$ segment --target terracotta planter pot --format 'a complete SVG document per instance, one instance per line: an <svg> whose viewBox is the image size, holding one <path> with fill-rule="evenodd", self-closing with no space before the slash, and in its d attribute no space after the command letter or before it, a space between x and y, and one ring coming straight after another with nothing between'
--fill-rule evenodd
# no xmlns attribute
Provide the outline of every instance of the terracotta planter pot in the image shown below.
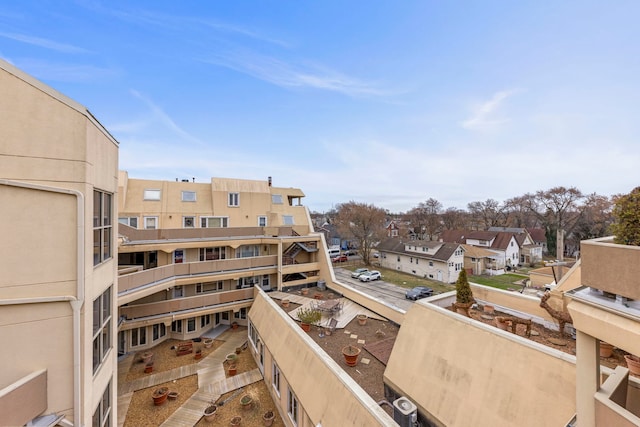
<svg viewBox="0 0 640 427"><path fill-rule="evenodd" d="M315 293L317 294L314 294L314 299L319 300L323 299L323 294L319 293Z"/></svg>
<svg viewBox="0 0 640 427"><path fill-rule="evenodd" d="M300 324L302 328L305 332L309 332L310 330L310 324L302 322L301 324Z"/></svg>
<svg viewBox="0 0 640 427"><path fill-rule="evenodd" d="M601 341L599 351L600 357L602 357L606 358L611 357L611 356L613 352L613 345Z"/></svg>
<svg viewBox="0 0 640 427"><path fill-rule="evenodd" d="M236 416L232 418L230 422L230 426L240 426L242 418L240 416Z"/></svg>
<svg viewBox="0 0 640 427"><path fill-rule="evenodd" d="M169 391L167 387L162 387L158 389L157 389L153 392L152 396L154 403L155 406L159 406L163 404L164 404L167 399Z"/></svg>
<svg viewBox="0 0 640 427"><path fill-rule="evenodd" d="M205 409L203 414L206 421L208 422L212 422L215 418L217 414L217 406L215 405L211 405L206 408Z"/></svg>
<svg viewBox="0 0 640 427"><path fill-rule="evenodd" d="M242 347L236 347L235 352L238 356L241 353L242 349Z"/></svg>
<svg viewBox="0 0 640 427"><path fill-rule="evenodd" d="M253 406L253 400L251 396L247 395L246 395L241 398L240 403L244 411L249 411Z"/></svg>
<svg viewBox="0 0 640 427"><path fill-rule="evenodd" d="M495 321L498 328L503 330L507 330L508 326L508 323L505 318L501 316L497 316L496 318L495 316Z"/></svg>
<svg viewBox="0 0 640 427"><path fill-rule="evenodd" d="M345 361L348 366L353 367L357 365L357 360L361 350L360 348L350 345L343 347L342 351Z"/></svg>
<svg viewBox="0 0 640 427"><path fill-rule="evenodd" d="M274 421L275 415L273 411L267 411L263 416L263 425L266 427L268 427L272 425Z"/></svg>
<svg viewBox="0 0 640 427"><path fill-rule="evenodd" d="M173 391L168 393L167 398L170 400L176 400L178 398L179 394L178 392Z"/></svg>
<svg viewBox="0 0 640 427"><path fill-rule="evenodd" d="M213 344L213 339L209 338L205 338L204 340L203 338L203 344L205 348L211 348Z"/></svg>
<svg viewBox="0 0 640 427"><path fill-rule="evenodd" d="M202 352L199 350L197 350L194 354L194 358L197 360L201 359L202 357Z"/></svg>
<svg viewBox="0 0 640 427"><path fill-rule="evenodd" d="M283 299L281 302L282 307L287 308L289 307L290 301L287 299Z"/></svg>
<svg viewBox="0 0 640 427"><path fill-rule="evenodd" d="M640 358L636 356L632 355L625 355L624 357L627 364L629 370L631 374L638 376L640 376Z"/></svg>
<svg viewBox="0 0 640 427"><path fill-rule="evenodd" d="M367 321L367 316L363 314L359 314L358 316L357 314L357 318L359 325L365 325Z"/></svg>
<svg viewBox="0 0 640 427"><path fill-rule="evenodd" d="M307 289L309 288L302 288L301 290L301 294L305 296L308 295L309 290Z"/></svg>
<svg viewBox="0 0 640 427"><path fill-rule="evenodd" d="M153 353L151 352L146 352L142 354L142 362L146 364L147 364L151 361L153 357Z"/></svg>
<svg viewBox="0 0 640 427"><path fill-rule="evenodd" d="M235 376L237 373L237 365L235 364L233 364L229 366L228 371L229 376Z"/></svg>
<svg viewBox="0 0 640 427"><path fill-rule="evenodd" d="M484 313L489 314L494 314L495 312L494 306L490 305L484 305L483 309Z"/></svg>
<svg viewBox="0 0 640 427"><path fill-rule="evenodd" d="M238 329L238 325L239 326L237 322L233 322L231 325L232 329Z"/></svg>

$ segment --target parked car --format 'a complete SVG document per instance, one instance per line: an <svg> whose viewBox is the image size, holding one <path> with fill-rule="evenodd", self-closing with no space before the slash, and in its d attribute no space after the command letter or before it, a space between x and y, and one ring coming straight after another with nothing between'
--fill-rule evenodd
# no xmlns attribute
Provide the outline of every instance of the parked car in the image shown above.
<svg viewBox="0 0 640 427"><path fill-rule="evenodd" d="M351 277L354 278L358 278L360 275L369 271L367 268L359 268L352 272Z"/></svg>
<svg viewBox="0 0 640 427"><path fill-rule="evenodd" d="M423 298L429 297L433 295L433 289L427 287L419 286L418 286L406 292L405 296L407 299L414 300L414 301Z"/></svg>
<svg viewBox="0 0 640 427"><path fill-rule="evenodd" d="M360 281L365 282L382 279L381 278L381 273L376 270L372 270L367 272L363 273L358 277Z"/></svg>
<svg viewBox="0 0 640 427"><path fill-rule="evenodd" d="M348 261L348 256L343 254L341 255L339 255L332 258L332 262L334 263L339 262L344 262Z"/></svg>
<svg viewBox="0 0 640 427"><path fill-rule="evenodd" d="M347 256L357 255L357 252L355 250L349 249L344 251L344 254L349 255Z"/></svg>

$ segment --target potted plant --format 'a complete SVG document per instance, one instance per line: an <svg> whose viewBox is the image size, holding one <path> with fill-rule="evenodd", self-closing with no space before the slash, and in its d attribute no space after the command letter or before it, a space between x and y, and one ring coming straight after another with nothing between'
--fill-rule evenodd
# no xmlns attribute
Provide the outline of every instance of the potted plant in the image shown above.
<svg viewBox="0 0 640 427"><path fill-rule="evenodd" d="M149 362L145 365L144 372L145 373L149 373L153 372L153 362Z"/></svg>
<svg viewBox="0 0 640 427"><path fill-rule="evenodd" d="M239 416L235 416L231 419L230 424L232 426L240 426L242 418Z"/></svg>
<svg viewBox="0 0 640 427"><path fill-rule="evenodd" d="M168 395L169 391L168 387L162 387L155 390L154 391L152 395L153 400L155 406L159 406L165 403L166 400Z"/></svg>
<svg viewBox="0 0 640 427"><path fill-rule="evenodd" d="M235 353L231 353L227 355L225 359L226 361L231 363L235 363L237 359L237 355Z"/></svg>
<svg viewBox="0 0 640 427"><path fill-rule="evenodd" d="M302 288L301 290L301 294L304 296L308 295L309 289L307 288Z"/></svg>
<svg viewBox="0 0 640 427"><path fill-rule="evenodd" d="M604 341L600 341L599 349L599 353L600 357L602 357L607 358L612 356L613 350L613 345L605 342Z"/></svg>
<svg viewBox="0 0 640 427"><path fill-rule="evenodd" d="M213 339L211 338L204 338L203 341L202 341L205 348L211 348L213 344Z"/></svg>
<svg viewBox="0 0 640 427"><path fill-rule="evenodd" d="M361 326L365 325L367 321L367 317L366 314L358 314L357 317L358 322Z"/></svg>
<svg viewBox="0 0 640 427"><path fill-rule="evenodd" d="M456 301L454 305L456 309L459 313L464 314L470 317L469 313L469 309L474 302L475 302L471 288L467 278L467 274L465 269L462 269L459 274L458 278L456 282Z"/></svg>
<svg viewBox="0 0 640 427"><path fill-rule="evenodd" d="M633 355L629 354L625 354L624 357L627 364L629 370L631 374L638 376L640 376L640 357Z"/></svg>
<svg viewBox="0 0 640 427"><path fill-rule="evenodd" d="M307 332L310 330L310 325L314 325L320 322L322 316L320 311L313 308L302 308L297 312L297 316L301 323L302 328Z"/></svg>
<svg viewBox="0 0 640 427"><path fill-rule="evenodd" d="M253 398L249 395L245 395L241 398L240 402L243 410L247 411L251 409L253 405Z"/></svg>
<svg viewBox="0 0 640 427"><path fill-rule="evenodd" d="M352 345L348 345L342 348L342 353L345 359L346 364L351 367L356 366L358 357L362 349Z"/></svg>
<svg viewBox="0 0 640 427"><path fill-rule="evenodd" d="M289 299L285 299L281 300L281 303L282 307L287 308L289 307L290 301Z"/></svg>
<svg viewBox="0 0 640 427"><path fill-rule="evenodd" d="M228 368L228 372L229 376L235 376L237 373L237 364L235 363L231 363Z"/></svg>
<svg viewBox="0 0 640 427"><path fill-rule="evenodd" d="M205 408L203 413L204 417L207 422L211 422L214 420L217 413L217 405L212 402L211 401L210 405Z"/></svg>
<svg viewBox="0 0 640 427"><path fill-rule="evenodd" d="M270 410L268 411L266 411L263 415L263 425L266 427L267 427L271 426L274 420L275 416L274 411Z"/></svg>
<svg viewBox="0 0 640 427"><path fill-rule="evenodd" d="M232 329L234 329L234 330L238 328L239 325L238 324L236 321L232 322L231 325Z"/></svg>
<svg viewBox="0 0 640 427"><path fill-rule="evenodd" d="M167 396L169 400L176 400L178 398L179 394L179 393L175 391L170 391Z"/></svg>

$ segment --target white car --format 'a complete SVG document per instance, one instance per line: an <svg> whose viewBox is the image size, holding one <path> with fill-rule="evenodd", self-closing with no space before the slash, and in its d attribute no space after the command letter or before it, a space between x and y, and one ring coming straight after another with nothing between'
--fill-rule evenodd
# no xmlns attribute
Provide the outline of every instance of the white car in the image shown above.
<svg viewBox="0 0 640 427"><path fill-rule="evenodd" d="M367 268L359 268L352 272L351 277L353 278L357 278L361 275L369 271Z"/></svg>
<svg viewBox="0 0 640 427"><path fill-rule="evenodd" d="M374 270L363 273L358 277L360 281L365 282L382 279L381 278L381 274L378 270Z"/></svg>

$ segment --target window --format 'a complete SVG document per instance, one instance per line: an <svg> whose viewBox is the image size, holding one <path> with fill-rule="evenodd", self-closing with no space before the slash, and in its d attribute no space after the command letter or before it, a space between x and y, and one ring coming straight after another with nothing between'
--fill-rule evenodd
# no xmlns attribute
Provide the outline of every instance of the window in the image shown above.
<svg viewBox="0 0 640 427"><path fill-rule="evenodd" d="M147 229L157 229L158 227L158 217L144 217L144 228Z"/></svg>
<svg viewBox="0 0 640 427"><path fill-rule="evenodd" d="M181 200L184 202L195 202L196 200L196 192L192 191L182 191L181 194Z"/></svg>
<svg viewBox="0 0 640 427"><path fill-rule="evenodd" d="M104 392L101 400L98 404L98 406L95 411L92 418L92 427L96 427L111 426L111 383L110 381Z"/></svg>
<svg viewBox="0 0 640 427"><path fill-rule="evenodd" d="M184 250L180 249L176 249L174 252L173 260L175 264L179 263L183 263L185 260Z"/></svg>
<svg viewBox="0 0 640 427"><path fill-rule="evenodd" d="M247 309L245 308L241 308L239 312L235 312L234 314L234 318L237 319L246 319L247 317Z"/></svg>
<svg viewBox="0 0 640 427"><path fill-rule="evenodd" d="M200 248L199 253L199 261L206 261L222 259L226 259L226 251L224 247L216 247L212 248Z"/></svg>
<svg viewBox="0 0 640 427"><path fill-rule="evenodd" d="M201 217L201 228L223 228L228 227L228 217Z"/></svg>
<svg viewBox="0 0 640 427"><path fill-rule="evenodd" d="M202 328L204 328L211 323L211 316L212 315L209 314L201 316L200 321L201 319L200 326Z"/></svg>
<svg viewBox="0 0 640 427"><path fill-rule="evenodd" d="M159 201L161 198L161 190L157 189L145 189L143 195L143 200L150 201Z"/></svg>
<svg viewBox="0 0 640 427"><path fill-rule="evenodd" d="M267 225L267 217L265 216L258 216L258 226L261 227L266 227Z"/></svg>
<svg viewBox="0 0 640 427"><path fill-rule="evenodd" d="M397 262L400 262L400 256L397 256Z"/></svg>
<svg viewBox="0 0 640 427"><path fill-rule="evenodd" d="M99 264L111 258L112 254L112 195L98 190L94 190L93 229L94 251L94 266Z"/></svg>
<svg viewBox="0 0 640 427"><path fill-rule="evenodd" d="M184 295L184 291L183 286L179 285L181 286L175 286L173 289L173 298L182 298Z"/></svg>
<svg viewBox="0 0 640 427"><path fill-rule="evenodd" d="M229 193L228 194L228 206L232 207L236 207L239 206L239 193L231 192Z"/></svg>
<svg viewBox="0 0 640 427"><path fill-rule="evenodd" d="M282 195L278 194L273 194L272 197L272 203L275 204L283 204L283 200Z"/></svg>
<svg viewBox="0 0 640 427"><path fill-rule="evenodd" d="M111 298L112 287L109 287L103 294L93 301L93 373L95 373L105 358L108 351L111 347L111 306L112 296Z"/></svg>
<svg viewBox="0 0 640 427"><path fill-rule="evenodd" d="M410 263L413 263L413 257L410 257Z"/></svg>
<svg viewBox="0 0 640 427"><path fill-rule="evenodd" d="M273 364L272 380L272 384L277 395L280 396L280 373L279 368L275 362Z"/></svg>
<svg viewBox="0 0 640 427"><path fill-rule="evenodd" d="M196 284L196 294L200 294L214 292L223 290L223 281L214 281L216 282L212 282L200 283Z"/></svg>
<svg viewBox="0 0 640 427"><path fill-rule="evenodd" d="M258 334L252 322L249 322L248 327L248 335L251 342L254 347L256 347L257 343L259 340Z"/></svg>
<svg viewBox="0 0 640 427"><path fill-rule="evenodd" d="M292 215L283 215L283 225L294 225L294 219Z"/></svg>
<svg viewBox="0 0 640 427"><path fill-rule="evenodd" d="M182 331L182 320L176 320L172 322L171 327L171 331L174 332L181 333Z"/></svg>
<svg viewBox="0 0 640 427"><path fill-rule="evenodd" d="M119 224L120 223L129 226L133 228L137 228L138 226L138 218L136 217L122 217L118 219Z"/></svg>
<svg viewBox="0 0 640 427"><path fill-rule="evenodd" d="M434 265L432 261L429 261L429 267L433 267Z"/></svg>
<svg viewBox="0 0 640 427"><path fill-rule="evenodd" d="M195 226L195 217L191 216L185 216L187 217L183 217L183 228L194 228Z"/></svg>
<svg viewBox="0 0 640 427"><path fill-rule="evenodd" d="M236 251L236 257L238 258L255 257L260 255L260 249L259 245L241 245Z"/></svg>
<svg viewBox="0 0 640 427"><path fill-rule="evenodd" d="M264 274L262 278L262 286L266 288L268 288L270 285L270 279L268 274Z"/></svg>
<svg viewBox="0 0 640 427"><path fill-rule="evenodd" d="M290 388L287 387L288 392L287 405L287 412L291 420L296 427L298 423L298 403L297 398Z"/></svg>
<svg viewBox="0 0 640 427"><path fill-rule="evenodd" d="M146 343L146 327L142 327L140 328L135 328L131 330L131 346L134 347L141 345L145 345Z"/></svg>
<svg viewBox="0 0 640 427"><path fill-rule="evenodd" d="M187 319L187 332L194 332L196 329L196 321L195 317L192 317Z"/></svg>
<svg viewBox="0 0 640 427"><path fill-rule="evenodd" d="M152 333L153 331L153 340L155 341L162 337L166 336L166 327L164 323L158 323L160 324L155 324L154 323Z"/></svg>

